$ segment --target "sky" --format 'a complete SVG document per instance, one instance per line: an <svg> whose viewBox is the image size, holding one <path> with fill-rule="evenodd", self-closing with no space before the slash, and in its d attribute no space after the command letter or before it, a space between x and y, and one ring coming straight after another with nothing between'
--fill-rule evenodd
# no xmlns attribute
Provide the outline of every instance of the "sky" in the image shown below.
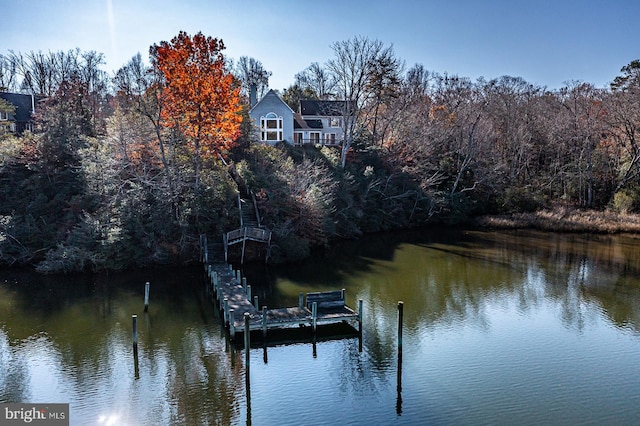
<svg viewBox="0 0 640 426"><path fill-rule="evenodd" d="M106 63L102 69L112 74L139 52L146 61L150 45L170 40L182 30L191 35L201 32L206 36L222 39L226 47L224 56L236 60L244 55L259 60L266 71L271 71L270 87L281 91L294 83L294 76L314 62L324 64L334 56L332 44L358 37L365 37L393 47L396 56L406 63L406 69L420 63L429 71L476 79L483 77L488 80L505 75L524 78L527 82L554 90L569 81L585 81L604 88L619 74L622 67L640 56L640 0L318 0L224 0L0 0L0 53L40 51L44 52L74 49L103 53Z"/></svg>

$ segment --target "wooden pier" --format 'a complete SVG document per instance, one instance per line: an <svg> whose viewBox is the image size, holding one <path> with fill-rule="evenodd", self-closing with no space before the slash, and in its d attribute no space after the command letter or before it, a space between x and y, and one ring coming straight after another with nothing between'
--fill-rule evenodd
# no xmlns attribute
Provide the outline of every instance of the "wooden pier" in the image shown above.
<svg viewBox="0 0 640 426"><path fill-rule="evenodd" d="M362 300L359 300L358 312L347 306L345 302L345 290L318 292L300 293L298 306L293 307L269 309L265 306L259 308L257 296L252 299L251 292L251 286L247 284L246 278L240 276L240 271L234 271L231 265L222 260L220 255L215 252L207 242L207 237L201 237L202 259L208 276L207 289L212 301L219 307L224 324L228 328L231 338L235 339L238 334L244 333L245 323L245 314L249 314L249 331L261 331L265 340L269 330L299 329L301 327L310 327L314 335L318 327L340 323L346 323L353 327L359 334L362 330Z"/></svg>

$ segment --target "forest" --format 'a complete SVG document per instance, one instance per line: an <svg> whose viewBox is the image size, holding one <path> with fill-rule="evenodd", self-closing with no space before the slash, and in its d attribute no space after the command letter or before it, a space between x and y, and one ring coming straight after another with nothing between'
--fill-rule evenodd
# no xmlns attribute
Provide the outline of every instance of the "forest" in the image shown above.
<svg viewBox="0 0 640 426"><path fill-rule="evenodd" d="M112 75L102 70L105 56L94 51L8 52L0 56L0 91L33 94L37 103L34 131L0 133L0 265L32 267L43 273L125 269L165 264L182 264L197 261L199 234L218 235L238 227L237 185L231 171L256 195L260 214L273 235L271 262L288 262L306 258L314 248L328 246L337 239L356 238L364 233L441 224L465 224L480 215L539 211L561 205L578 209L631 213L640 210L640 60L629 61L606 89L581 81L566 82L562 88L551 90L512 76L473 80L461 76L430 71L422 64L407 66L390 45L363 37L332 43L333 57L325 63L313 63L296 75L294 83L279 94L296 111L300 99L349 100L351 120L344 120L346 138L341 148L318 146L295 147L285 142L272 146L260 143L248 115L250 86L264 94L271 74L255 58L226 58L224 41L198 33L192 36L182 32L172 39L150 46L148 65L139 53ZM13 113L12 105L0 101L0 113Z"/></svg>

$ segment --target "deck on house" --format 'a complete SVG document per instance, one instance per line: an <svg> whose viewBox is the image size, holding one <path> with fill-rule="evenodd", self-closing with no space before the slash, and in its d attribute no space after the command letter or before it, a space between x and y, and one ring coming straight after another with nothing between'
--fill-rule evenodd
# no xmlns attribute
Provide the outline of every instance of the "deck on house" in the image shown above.
<svg viewBox="0 0 640 426"><path fill-rule="evenodd" d="M259 310L257 297L251 298L251 286L247 284L246 278L240 276L240 271L233 271L231 266L220 259L221 255L204 244L202 258L208 275L207 288L212 300L218 305L225 325L229 328L230 335L233 339L238 333L244 333L245 321L245 314L249 314L249 331L262 330L264 337L269 329L284 329L303 326L309 326L314 333L318 326L328 325L343 322L350 324L356 322L358 332L362 327L362 301L359 302L359 313L345 304L345 290L325 292L300 293L298 306L292 307L269 309L264 306Z"/></svg>

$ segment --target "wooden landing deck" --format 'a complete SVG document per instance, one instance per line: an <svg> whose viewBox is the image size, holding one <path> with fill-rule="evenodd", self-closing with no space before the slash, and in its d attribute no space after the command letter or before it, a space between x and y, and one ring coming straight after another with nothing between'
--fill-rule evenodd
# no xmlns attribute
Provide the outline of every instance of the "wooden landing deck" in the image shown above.
<svg viewBox="0 0 640 426"><path fill-rule="evenodd" d="M304 298L301 292L299 299L299 306L295 307L269 309L265 307L258 309L253 305L258 303L257 298L251 299L251 286L247 284L246 278L241 278L239 271L233 271L229 264L222 262L204 264L208 275L207 288L212 300L218 305L225 324L228 328L232 339L238 334L244 333L245 313L249 314L249 331L261 330L265 338L269 329L284 329L296 327L309 326L314 333L318 326L347 322L355 328L351 323L357 322L357 331L361 333L362 325L362 300L359 301L359 313L344 304L344 291L321 293L335 297L335 293L342 294L342 302L326 304L314 302L304 303ZM318 296L319 293L307 293L307 300L311 300L310 295Z"/></svg>

